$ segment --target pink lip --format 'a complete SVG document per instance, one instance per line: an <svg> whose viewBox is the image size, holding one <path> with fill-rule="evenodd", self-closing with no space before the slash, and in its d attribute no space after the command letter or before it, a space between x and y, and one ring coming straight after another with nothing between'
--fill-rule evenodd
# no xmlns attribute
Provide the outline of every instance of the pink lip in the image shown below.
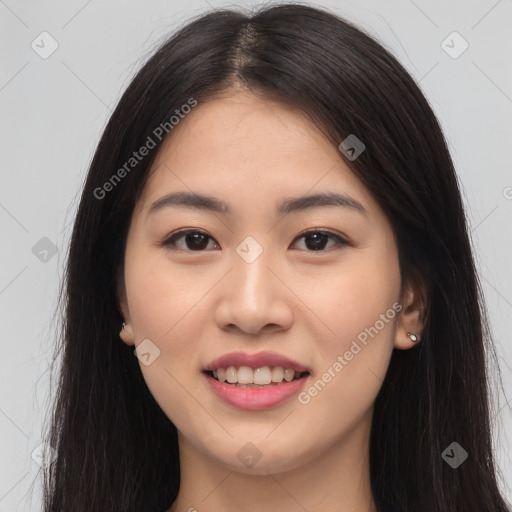
<svg viewBox="0 0 512 512"><path fill-rule="evenodd" d="M220 382L207 373L221 368L246 366L254 368L281 366L285 369L292 369L298 372L310 372L307 367L278 353L264 351L254 354L249 354L242 352L234 352L226 354L215 359L206 365L202 373L213 392L221 399L230 405L249 410L258 410L270 408L280 404L299 392L310 374L290 382L284 381L267 388L243 388L224 382Z"/></svg>
<svg viewBox="0 0 512 512"><path fill-rule="evenodd" d="M286 369L292 369L298 372L305 372L310 370L307 367L280 354L273 352L264 351L254 354L249 354L242 352L234 352L226 354L215 359L205 366L204 370L209 371L217 370L219 368L226 368L229 366L236 366L234 367L247 366L253 368L259 368L265 366L280 366Z"/></svg>
<svg viewBox="0 0 512 512"><path fill-rule="evenodd" d="M292 396L299 392L310 375L306 375L299 379L288 382L284 381L267 388L241 388L215 379L207 373L203 372L202 374L212 390L218 397L228 404L237 407L248 410L256 410L267 409L278 405L282 403Z"/></svg>

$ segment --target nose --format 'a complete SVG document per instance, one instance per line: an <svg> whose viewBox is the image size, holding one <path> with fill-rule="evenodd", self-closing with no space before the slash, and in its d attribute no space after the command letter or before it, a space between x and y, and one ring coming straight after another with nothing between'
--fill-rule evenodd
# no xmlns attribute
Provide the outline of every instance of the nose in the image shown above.
<svg viewBox="0 0 512 512"><path fill-rule="evenodd" d="M218 289L220 296L215 313L215 320L219 328L226 330L239 330L249 334L256 334L289 329L292 324L293 316L290 301L293 295L283 279L264 251L256 260L249 263L235 253L233 259L233 264L231 269L222 281L222 285Z"/></svg>

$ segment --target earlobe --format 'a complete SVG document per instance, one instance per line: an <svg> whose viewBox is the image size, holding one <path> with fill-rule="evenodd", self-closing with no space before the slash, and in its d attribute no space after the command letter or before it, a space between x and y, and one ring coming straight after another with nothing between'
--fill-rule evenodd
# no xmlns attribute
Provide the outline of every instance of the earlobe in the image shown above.
<svg viewBox="0 0 512 512"><path fill-rule="evenodd" d="M421 336L424 329L427 314L426 310L427 296L426 283L421 279L416 279L407 285L403 294L402 310L398 319L395 334L394 347L400 350L407 350L417 345L421 342Z"/></svg>
<svg viewBox="0 0 512 512"><path fill-rule="evenodd" d="M131 325L130 325L125 322L123 322L119 335L123 342L127 344L128 345L134 345L133 337L133 333Z"/></svg>
<svg viewBox="0 0 512 512"><path fill-rule="evenodd" d="M134 339L132 327L130 323L130 316L127 304L126 290L122 273L121 267L118 272L117 279L117 288L116 286L118 304L118 308L121 314L122 318L127 319L122 323L119 335L123 342L129 345L134 345Z"/></svg>
<svg viewBox="0 0 512 512"><path fill-rule="evenodd" d="M406 350L418 345L421 341L421 334L424 326L421 320L422 315L421 314L422 307L417 307L411 312L406 312L399 318L397 328L395 334L395 338L394 347L400 350Z"/></svg>

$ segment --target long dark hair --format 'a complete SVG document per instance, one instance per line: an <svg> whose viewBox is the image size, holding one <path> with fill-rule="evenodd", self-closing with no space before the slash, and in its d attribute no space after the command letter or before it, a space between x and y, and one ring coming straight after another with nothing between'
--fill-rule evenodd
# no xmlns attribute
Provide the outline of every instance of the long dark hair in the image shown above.
<svg viewBox="0 0 512 512"><path fill-rule="evenodd" d="M248 13L241 10L216 10L197 17L168 39L136 74L112 114L99 143L86 178L72 234L60 304L64 313L63 328L54 359L63 361L47 441L58 453L44 475L44 511L160 511L169 507L178 495L180 474L176 428L159 407L146 386L133 350L118 338L122 321L117 292L122 273L126 237L132 212L161 143L154 130L165 122L171 137L169 118L192 98L200 104L238 84L263 98L290 104L304 112L336 147L350 134L355 134L367 147L357 159L345 161L386 213L396 235L403 282L415 278L426 285L425 325L421 343L411 350L394 350L387 374L376 400L370 442L371 487L379 511L470 512L504 512L509 510L499 491L492 451L487 362L493 351L480 285L477 278L460 189L449 152L437 119L418 86L394 56L361 29L321 8L283 3ZM454 441L467 451L468 459L455 470L443 460L442 452ZM157 146L125 173L118 172L150 136Z"/></svg>

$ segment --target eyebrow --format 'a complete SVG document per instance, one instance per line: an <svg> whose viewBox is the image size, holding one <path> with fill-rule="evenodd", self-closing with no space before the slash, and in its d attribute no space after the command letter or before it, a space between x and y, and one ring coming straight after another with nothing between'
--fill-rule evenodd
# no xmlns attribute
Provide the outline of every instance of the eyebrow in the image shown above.
<svg viewBox="0 0 512 512"><path fill-rule="evenodd" d="M345 194L333 192L325 192L310 195L291 198L287 198L276 206L276 215L281 215L311 210L316 208L325 207L342 207L359 213L364 215L368 215L368 213L360 202ZM176 192L165 195L148 206L147 217L166 208L179 206L217 213L222 215L229 216L233 213L229 204L217 198L196 193L186 192Z"/></svg>

